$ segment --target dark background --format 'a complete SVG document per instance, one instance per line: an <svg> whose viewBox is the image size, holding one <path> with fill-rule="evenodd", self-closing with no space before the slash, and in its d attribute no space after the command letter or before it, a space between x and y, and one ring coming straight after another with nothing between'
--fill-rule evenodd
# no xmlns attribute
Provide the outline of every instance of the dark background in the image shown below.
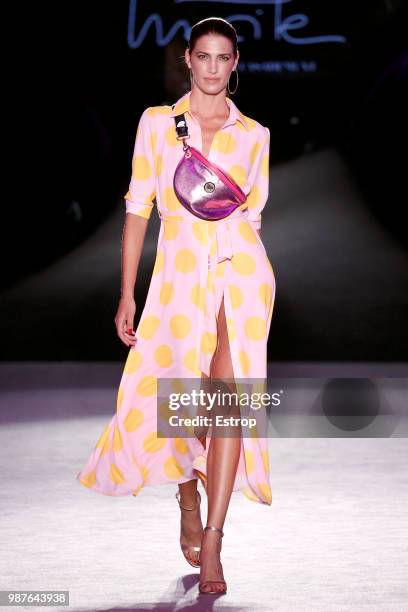
<svg viewBox="0 0 408 612"><path fill-rule="evenodd" d="M34 44L26 51L25 76L32 85L23 120L29 124L15 193L19 196L9 210L11 217L3 227L1 293L2 360L122 360L128 351L117 337L113 322L120 289L120 242L135 133L140 114L146 106L174 103L189 87L188 72L182 59L191 24L211 15L229 18L240 35L239 88L233 99L242 112L256 119L271 129L271 170L270 197L263 216L263 239L277 279L277 292L268 350L270 360L321 360L406 361L408 289L408 267L405 211L407 204L407 8L402 1L312 2L293 0L283 3L223 2L91 2L57 4L33 16ZM136 288L138 314L142 310L154 261L158 222L155 210L150 220ZM295 15L309 22L299 29L279 30L278 11L287 25Z"/></svg>

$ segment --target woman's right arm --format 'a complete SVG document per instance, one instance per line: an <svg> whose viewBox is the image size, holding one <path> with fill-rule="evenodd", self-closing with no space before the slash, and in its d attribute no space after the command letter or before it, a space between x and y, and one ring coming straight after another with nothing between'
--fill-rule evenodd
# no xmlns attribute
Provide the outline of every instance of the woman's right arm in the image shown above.
<svg viewBox="0 0 408 612"><path fill-rule="evenodd" d="M134 319L136 311L134 292L138 268L144 243L148 223L153 208L156 195L155 168L154 131L154 108L148 107L141 115L137 130L132 161L132 173L128 192L125 196L126 211L122 242L121 265L121 296L117 312L114 320L119 337L125 345L132 346L136 342L134 336L127 331L133 331Z"/></svg>
<svg viewBox="0 0 408 612"><path fill-rule="evenodd" d="M121 295L115 319L115 323L118 336L126 346L134 346L136 341L133 335L129 330L133 330L136 307L134 292L138 269L148 223L148 219L134 214L126 214L122 240L121 263Z"/></svg>

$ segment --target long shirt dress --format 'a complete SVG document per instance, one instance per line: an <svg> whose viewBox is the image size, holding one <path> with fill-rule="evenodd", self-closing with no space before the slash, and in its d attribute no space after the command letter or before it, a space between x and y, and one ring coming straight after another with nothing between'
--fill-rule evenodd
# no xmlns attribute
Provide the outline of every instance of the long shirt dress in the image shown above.
<svg viewBox="0 0 408 612"><path fill-rule="evenodd" d="M247 201L226 218L216 221L201 220L182 206L173 190L173 178L176 166L183 155L183 144L176 136L174 116L184 113L190 136L188 143L202 152L201 127L189 108L190 90L174 104L149 107L142 112L136 134L129 190L125 196L126 213L149 218L155 205L161 220L155 261L146 301L135 333L136 344L130 348L117 392L116 411L104 429L83 468L76 476L81 484L96 492L112 496L137 495L143 486L185 482L199 478L206 491L207 475L206 466L210 437L204 446L196 436L162 437L158 432L157 379L173 379L173 389L183 390L183 379L200 379L202 373L210 377L210 365L217 346L217 317L223 296L229 344L235 379L267 380L267 343L275 297L275 276L262 241L256 230L261 227L261 213L268 199L270 134L268 128L240 112L234 102L226 97L231 114L215 135L208 157L231 175L247 196ZM267 437L261 437L255 427L255 433L241 437L241 449L233 490L242 492L250 501L272 505Z"/></svg>

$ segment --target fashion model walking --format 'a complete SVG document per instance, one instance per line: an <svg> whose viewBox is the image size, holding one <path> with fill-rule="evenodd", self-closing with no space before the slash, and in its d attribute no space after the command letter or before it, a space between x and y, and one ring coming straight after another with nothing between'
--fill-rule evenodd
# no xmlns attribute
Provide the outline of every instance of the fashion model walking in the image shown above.
<svg viewBox="0 0 408 612"><path fill-rule="evenodd" d="M122 249L122 291L115 322L119 338L130 348L118 390L116 412L106 427L77 478L85 486L97 492L111 496L137 495L143 486L175 483L181 515L180 545L188 563L200 569L200 593L226 593L226 586L220 556L224 524L232 492L241 491L249 500L270 505L272 500L267 439L256 435L242 437L240 426L236 426L236 435L216 436L207 431L200 437L158 437L156 397L158 378L174 379L174 390L183 391L183 378L203 380L244 378L267 379L267 343L275 297L275 276L260 235L261 213L268 199L270 131L254 119L244 115L230 98L230 77L239 60L236 31L230 23L220 18L207 18L193 26L184 59L190 71L191 89L174 104L148 107L142 113L136 135L129 192L125 195L126 213ZM185 114L190 144L233 179L247 196L247 201L221 220L202 220L182 205L175 192L173 182L176 167L183 155L182 141L177 136L174 117ZM147 298L135 334L131 333L136 311L134 288L148 220L155 204L161 221L155 262ZM205 529L201 520L198 478L208 496L208 513Z"/></svg>

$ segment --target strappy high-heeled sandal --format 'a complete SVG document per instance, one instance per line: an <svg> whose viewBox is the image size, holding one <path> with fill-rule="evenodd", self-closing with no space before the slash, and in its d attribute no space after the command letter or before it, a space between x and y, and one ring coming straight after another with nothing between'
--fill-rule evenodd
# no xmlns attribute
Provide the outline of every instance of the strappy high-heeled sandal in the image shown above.
<svg viewBox="0 0 408 612"><path fill-rule="evenodd" d="M200 567L200 555L201 547L183 544L182 545L180 541L180 546L184 556L189 564L194 567ZM196 509L199 504L200 506L201 500L201 496L198 490L197 491L198 499L198 503L192 508L187 508L182 505L180 501L180 491L175 494L177 500L179 504L180 509L191 511ZM190 560L186 554L187 551L191 551L198 552L197 558L195 563Z"/></svg>
<svg viewBox="0 0 408 612"><path fill-rule="evenodd" d="M227 584L225 580L220 579L216 580L206 580L202 582L199 582L199 592L202 594L225 594L227 591ZM203 590L206 586L212 584L223 584L224 586L223 590ZM208 525L203 530L212 530L217 531L221 533L222 538L224 534L222 530L216 527Z"/></svg>

